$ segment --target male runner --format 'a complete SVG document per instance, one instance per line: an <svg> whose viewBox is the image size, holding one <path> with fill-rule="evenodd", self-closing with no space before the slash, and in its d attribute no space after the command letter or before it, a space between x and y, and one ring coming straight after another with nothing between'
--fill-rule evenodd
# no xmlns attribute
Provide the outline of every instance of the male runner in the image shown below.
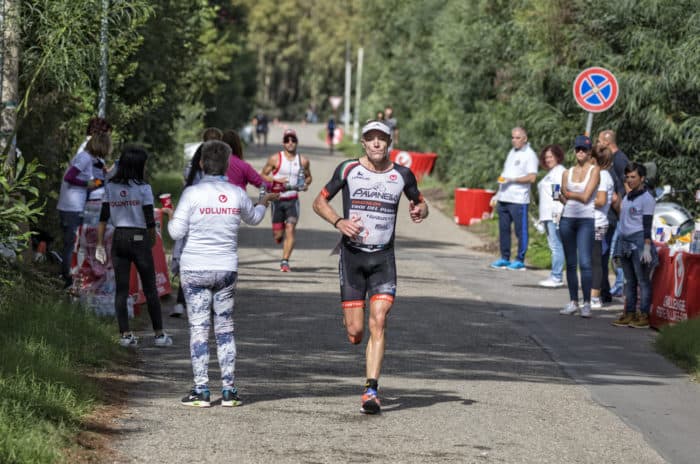
<svg viewBox="0 0 700 464"><path fill-rule="evenodd" d="M295 231L300 211L298 191L307 191L312 179L309 160L297 152L298 137L294 129L286 129L283 135L283 150L270 156L261 173L264 179L277 184L286 184L289 189L281 192L279 200L272 202L272 221L273 235L276 243L283 243L283 254L279 269L283 272L290 272L289 260L295 244Z"/></svg>
<svg viewBox="0 0 700 464"><path fill-rule="evenodd" d="M367 380L361 402L361 413L376 414L380 412L380 402L377 395L378 383L385 347L386 320L392 306L396 290L396 266L393 246L398 205L402 191L410 201L409 214L414 223L418 223L428 216L428 207L417 187L415 176L408 168L392 163L388 155L388 147L391 141L391 129L382 122L370 121L362 129L362 144L365 155L355 160L348 160L338 165L331 179L315 199L313 206L315 212L342 233L339 268L341 297L345 326L350 343L359 344L363 339L365 299L368 293L370 298L369 325L370 336L366 349L366 370ZM341 190L343 201L343 214L339 215L328 202Z"/></svg>

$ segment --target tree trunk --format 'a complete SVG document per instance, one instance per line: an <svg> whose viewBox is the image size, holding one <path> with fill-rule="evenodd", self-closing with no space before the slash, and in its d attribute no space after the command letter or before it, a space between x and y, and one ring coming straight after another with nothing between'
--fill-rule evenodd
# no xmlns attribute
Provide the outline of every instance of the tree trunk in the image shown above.
<svg viewBox="0 0 700 464"><path fill-rule="evenodd" d="M15 137L16 131L17 107L19 99L18 84L19 54L19 0L1 0L3 5L2 16L2 86L1 90L2 110L0 114L0 152L6 155L4 167L5 172L14 173L16 162ZM14 175L8 175L8 181L12 181Z"/></svg>

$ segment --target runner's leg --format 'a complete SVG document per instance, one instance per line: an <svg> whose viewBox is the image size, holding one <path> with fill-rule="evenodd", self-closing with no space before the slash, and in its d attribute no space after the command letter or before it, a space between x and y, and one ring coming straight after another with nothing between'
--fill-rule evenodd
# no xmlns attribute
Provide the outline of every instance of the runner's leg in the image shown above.
<svg viewBox="0 0 700 464"><path fill-rule="evenodd" d="M389 295L379 294L373 296L370 300L369 331L370 335L366 350L366 373L368 379L379 379L385 348L385 338L386 320L393 304L393 296Z"/></svg>
<svg viewBox="0 0 700 464"><path fill-rule="evenodd" d="M284 233L283 254L282 259L289 260L293 250L295 243L295 236L296 222L293 223L289 222L285 224Z"/></svg>

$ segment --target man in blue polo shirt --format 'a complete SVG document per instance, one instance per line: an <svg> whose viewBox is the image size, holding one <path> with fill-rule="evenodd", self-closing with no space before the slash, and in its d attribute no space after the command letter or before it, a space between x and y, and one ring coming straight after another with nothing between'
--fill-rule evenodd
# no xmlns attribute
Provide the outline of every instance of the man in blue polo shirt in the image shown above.
<svg viewBox="0 0 700 464"><path fill-rule="evenodd" d="M535 182L539 162L536 154L529 145L526 130L521 127L514 127L511 133L513 147L508 154L501 174L498 179L500 186L497 194L491 202L497 202L497 209L499 217L499 235L501 258L491 264L491 268L506 268L512 270L525 270L524 258L528 244L528 208L530 201L530 187ZM515 260L510 261L511 247L511 224L513 224L518 242L517 254Z"/></svg>

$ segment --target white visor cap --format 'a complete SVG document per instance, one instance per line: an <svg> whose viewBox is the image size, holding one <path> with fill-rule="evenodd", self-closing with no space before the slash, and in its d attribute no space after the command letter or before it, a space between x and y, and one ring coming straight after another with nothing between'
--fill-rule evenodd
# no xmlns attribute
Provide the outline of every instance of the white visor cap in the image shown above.
<svg viewBox="0 0 700 464"><path fill-rule="evenodd" d="M391 131L389 127L385 124L379 121L372 121L365 125L362 129L362 136L369 132L373 130L377 130L391 137Z"/></svg>

